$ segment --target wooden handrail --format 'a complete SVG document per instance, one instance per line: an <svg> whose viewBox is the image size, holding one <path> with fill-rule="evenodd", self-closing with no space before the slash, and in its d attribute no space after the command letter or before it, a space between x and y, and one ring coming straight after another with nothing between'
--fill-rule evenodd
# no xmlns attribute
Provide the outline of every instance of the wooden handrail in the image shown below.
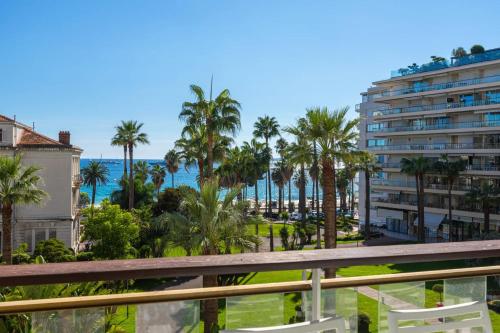
<svg viewBox="0 0 500 333"><path fill-rule="evenodd" d="M74 282L91 281L104 281L149 278L193 276L212 274L228 274L286 270L296 269L300 270L315 268L356 266L393 263L426 262L465 259L492 258L500 258L500 240L447 243L404 245L328 249L304 251L294 251L207 256L195 256L187 257L98 261L35 265L0 266L0 286L27 285Z"/></svg>
<svg viewBox="0 0 500 333"><path fill-rule="evenodd" d="M0 302L0 315L41 311L111 306L122 305L180 301L209 299L261 294L294 292L311 290L311 281L295 281L289 282L205 288L146 292L91 296L73 297L5 302ZM495 266L455 269L393 274L327 279L321 280L321 286L325 289L354 287L418 281L426 281L481 276L500 275L500 266Z"/></svg>

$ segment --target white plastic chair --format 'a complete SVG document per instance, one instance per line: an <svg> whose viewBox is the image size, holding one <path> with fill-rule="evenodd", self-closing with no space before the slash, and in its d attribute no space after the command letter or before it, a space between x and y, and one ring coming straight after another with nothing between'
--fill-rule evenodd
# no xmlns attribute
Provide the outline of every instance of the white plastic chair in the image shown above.
<svg viewBox="0 0 500 333"><path fill-rule="evenodd" d="M441 332L451 330L482 327L484 333L493 333L492 327L486 302L472 302L461 304L430 309L390 310L388 316L389 333L420 333ZM445 322L421 326L408 326L400 327L398 322L403 320L407 321L433 319L479 313L479 317L468 319Z"/></svg>
<svg viewBox="0 0 500 333"><path fill-rule="evenodd" d="M344 320L341 316L336 318L323 318L318 321L310 322L311 321L299 323L280 326L267 327L253 328L248 328L232 330L222 330L221 333L243 333L254 332L277 333L304 333L319 332L327 330L331 330L335 329L337 333L345 333L345 325Z"/></svg>

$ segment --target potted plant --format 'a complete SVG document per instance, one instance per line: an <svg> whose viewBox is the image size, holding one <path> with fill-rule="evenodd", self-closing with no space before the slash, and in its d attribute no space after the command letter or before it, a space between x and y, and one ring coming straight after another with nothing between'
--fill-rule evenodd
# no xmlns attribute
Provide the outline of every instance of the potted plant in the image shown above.
<svg viewBox="0 0 500 333"><path fill-rule="evenodd" d="M442 307L443 305L443 294L444 288L442 284L434 284L432 288L433 291L439 294L439 302L437 303L436 304L437 307Z"/></svg>

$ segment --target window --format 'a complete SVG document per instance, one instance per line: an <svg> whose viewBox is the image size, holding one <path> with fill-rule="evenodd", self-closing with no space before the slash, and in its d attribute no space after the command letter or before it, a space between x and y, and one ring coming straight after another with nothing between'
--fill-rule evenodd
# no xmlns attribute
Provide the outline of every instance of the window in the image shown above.
<svg viewBox="0 0 500 333"><path fill-rule="evenodd" d="M485 120L487 121L496 122L500 121L500 113L489 113L485 115Z"/></svg>
<svg viewBox="0 0 500 333"><path fill-rule="evenodd" d="M461 103L465 106L472 106L474 102L474 95L472 94L467 94L465 95L460 95L460 103Z"/></svg>
<svg viewBox="0 0 500 333"><path fill-rule="evenodd" d="M43 241L54 238L57 238L57 230L54 228L39 228L35 229L26 230L25 235L24 242L28 244L28 251L30 252L34 251L35 247L38 242Z"/></svg>
<svg viewBox="0 0 500 333"><path fill-rule="evenodd" d="M367 140L367 146L369 147L380 146L384 146L385 144L385 139L371 139Z"/></svg>
<svg viewBox="0 0 500 333"><path fill-rule="evenodd" d="M4 141L3 140L3 131L4 130L0 129L0 142Z"/></svg>
<svg viewBox="0 0 500 333"><path fill-rule="evenodd" d="M57 238L57 233L56 229L49 229L49 231L48 238L51 239Z"/></svg>
<svg viewBox="0 0 500 333"><path fill-rule="evenodd" d="M415 91L416 92L425 91L425 90L429 85L429 83L428 82L420 81L416 81L418 82L413 82L413 88Z"/></svg>
<svg viewBox="0 0 500 333"><path fill-rule="evenodd" d="M376 123L372 124L368 124L367 127L367 131L370 132L374 132L379 131L385 127L384 124L385 123Z"/></svg>
<svg viewBox="0 0 500 333"><path fill-rule="evenodd" d="M485 93L485 98L487 102L494 102L499 103L500 101L500 91L489 91Z"/></svg>

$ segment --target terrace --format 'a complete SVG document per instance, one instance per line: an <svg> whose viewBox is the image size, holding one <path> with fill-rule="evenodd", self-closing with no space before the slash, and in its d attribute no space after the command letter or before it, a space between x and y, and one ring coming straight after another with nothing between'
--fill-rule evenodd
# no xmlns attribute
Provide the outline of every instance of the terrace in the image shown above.
<svg viewBox="0 0 500 333"><path fill-rule="evenodd" d="M377 129L368 131L370 132L379 133L395 133L402 132L425 131L440 130L463 129L470 129L474 128L476 129L494 127L500 127L500 121L468 121L466 122L456 122L444 123L428 124L417 126L385 127L381 127Z"/></svg>
<svg viewBox="0 0 500 333"><path fill-rule="evenodd" d="M392 145L385 145L371 146L367 147L368 150L373 151L385 151L389 152L406 151L432 151L439 150L443 151L450 150L452 151L461 149L464 150L496 150L500 149L500 144L494 143L437 143L433 144L414 144Z"/></svg>
<svg viewBox="0 0 500 333"><path fill-rule="evenodd" d="M462 66L469 65L482 62L492 61L500 59L500 49L494 49L488 50L483 53L475 54L469 54L465 56L461 57L452 57L450 62L447 60L427 63L419 66L409 66L412 68L401 68L397 70L391 71L391 78L392 78L433 71Z"/></svg>
<svg viewBox="0 0 500 333"><path fill-rule="evenodd" d="M395 325L427 326L419 329L403 328L408 332L431 332L464 327L484 327L484 332L493 332L490 326L499 327L500 317L494 310L494 303L490 302L491 310L486 309L486 303L499 289L497 279L491 278L500 275L500 266L495 266L495 258L500 258L500 241L480 241L476 242L418 245L403 245L269 253L107 261L33 265L4 266L0 272L0 286L16 286L34 285L42 287L48 283L72 283L86 281L100 281L162 278L177 278L216 274L239 274L245 281L249 274L264 274L291 272L302 278L291 280L285 278L273 283L243 284L209 288L197 288L102 295L0 302L0 316L21 317L34 329L44 331L82 331L104 332L113 314L128 309L132 318L126 332L198 332L201 324L200 308L202 300L219 299L219 324L225 332L239 332L242 328L261 327L250 331L264 331L263 327L275 327L271 332L309 332L337 328L337 332L367 332L366 321L357 320L369 313L372 323L369 330L381 332L395 329ZM372 273L383 272L382 267L391 267L392 273L399 267L412 267L404 273L356 276L349 270L358 267ZM425 313L431 317L398 323L393 318L414 312ZM339 277L331 279L322 279L322 268L335 268ZM481 313L465 321L456 315L467 313ZM441 294L434 291L438 283L442 288Z"/></svg>

